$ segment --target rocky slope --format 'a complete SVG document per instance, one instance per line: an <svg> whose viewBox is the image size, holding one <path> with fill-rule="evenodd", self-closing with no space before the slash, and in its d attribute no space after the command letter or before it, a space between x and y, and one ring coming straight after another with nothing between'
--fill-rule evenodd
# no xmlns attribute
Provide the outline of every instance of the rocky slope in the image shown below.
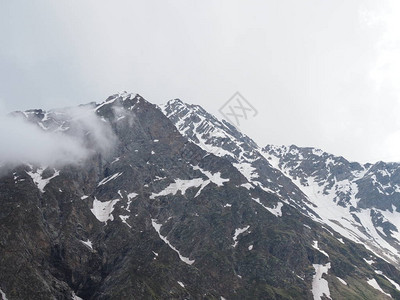
<svg viewBox="0 0 400 300"><path fill-rule="evenodd" d="M100 104L86 104L112 132L115 140L110 151L93 151L90 156L78 162L52 166L38 165L25 161L16 166L3 164L0 171L0 293L3 299L259 299L317 299L329 297L333 299L377 299L400 298L400 271L372 246L367 245L373 252L365 248L363 242L343 233L326 221L315 201L296 180L309 180L308 169L291 175L287 166L291 159L285 163L268 148L261 149L250 139L228 124L217 120L199 107L187 105L179 101L171 101L161 109L135 94L120 93L112 96ZM63 110L32 110L14 114L25 119L44 131L72 135L80 128ZM355 198L343 192L335 202L336 206L355 211L373 207L383 212L385 207ZM352 182L368 176L369 166L354 165L349 172L353 175ZM88 127L84 131L86 144L94 144L96 129ZM382 231L394 237L395 229L382 223ZM388 205L395 204L395 197L387 196ZM389 184L379 181L383 188Z"/></svg>
<svg viewBox="0 0 400 300"><path fill-rule="evenodd" d="M358 243L362 243L383 258L399 266L400 252L400 214L397 207L400 207L400 164L379 162L375 164L361 164L348 161L342 157L338 157L313 148L300 148L293 145L289 147L284 146L278 147L269 145L263 149L263 153L270 163L280 170L295 183L308 197L312 204L312 209L319 215L314 220L328 225L336 231Z"/></svg>
<svg viewBox="0 0 400 300"><path fill-rule="evenodd" d="M397 207L400 203L400 181L399 172L400 164L379 162L373 165L369 164L362 165L355 162L350 162L342 157L338 157L313 148L300 148L293 145L289 147L269 145L262 149L257 146L252 140L239 132L227 123L220 122L206 112L201 107L186 104L178 100L171 100L163 108L164 113L173 121L182 134L201 147L206 150L217 147L222 148L225 152L213 150L218 155L233 160L238 170L242 170L241 164L247 164L247 170L251 170L251 176L246 176L250 181L281 196L290 204L294 206L317 222L327 225L337 232L356 242L365 244L368 248L392 263L398 265L400 256L399 249L399 242L400 215L397 211ZM246 144L250 148L240 151L241 144ZM285 191L287 186L291 187L289 192ZM270 174L280 174L272 178ZM252 153L251 157L242 154ZM232 153L241 153L233 156Z"/></svg>
<svg viewBox="0 0 400 300"><path fill-rule="evenodd" d="M243 170L239 163L245 163L253 178L247 176L250 182L281 196L282 200L296 208L305 215L324 225L328 225L330 229L357 243L363 244L377 255L395 265L399 265L399 250L398 229L400 219L397 210L397 204L400 198L398 192L398 170L400 164L380 162L374 165L349 162L343 158L328 154L320 150L311 148L299 148L293 145L289 147L269 145L262 149L252 140L224 121L221 122L198 106L186 104L175 98L162 107L163 113L172 120L183 135L204 149L234 162L239 171ZM277 178L271 178L270 173L279 175L280 182L288 180L296 186L285 184L277 184ZM291 186L291 193L281 194L287 186ZM240 151L243 144L250 146L246 150ZM242 154L252 153L251 157ZM260 165L268 166L262 169Z"/></svg>

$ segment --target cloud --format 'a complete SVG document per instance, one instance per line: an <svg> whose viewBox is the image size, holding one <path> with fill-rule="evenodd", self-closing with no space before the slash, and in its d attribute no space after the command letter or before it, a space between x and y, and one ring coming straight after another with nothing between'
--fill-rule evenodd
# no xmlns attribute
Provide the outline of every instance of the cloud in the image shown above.
<svg viewBox="0 0 400 300"><path fill-rule="evenodd" d="M0 148L0 165L9 165L14 166L23 163L30 163L42 166L61 166L67 164L75 164L80 163L95 153L99 153L106 155L111 153L116 143L117 139L111 128L110 124L102 120L96 115L91 106L83 106L75 108L69 108L48 113L50 121L41 122L50 128L46 132L34 121L37 117L33 111L27 114L31 121L27 121L22 113L15 113L10 115L6 115L0 110L2 116L0 119L0 138L2 146Z"/></svg>
<svg viewBox="0 0 400 300"><path fill-rule="evenodd" d="M400 75L400 58L399 54L400 46L400 17L400 3L395 0L387 0L379 9L367 9L365 8L361 10L361 21L368 27L372 29L379 30L379 35L376 43L375 44L375 49L377 54L376 59L371 69L370 76L375 81L377 89L394 89L398 93L400 92L400 88L398 84L398 79Z"/></svg>
<svg viewBox="0 0 400 300"><path fill-rule="evenodd" d="M61 1L39 0L34 2L4 1L4 9L0 10L0 33L6 42L0 49L0 95L6 102L9 111L33 106L44 108L71 105L97 100L119 90L137 92L153 103L163 103L169 99L180 98L188 102L199 104L219 117L218 109L238 90L259 110L259 115L242 125L241 129L261 144L294 144L317 147L355 160L370 161L385 159L385 155L380 149L384 139L399 128L396 122L399 109L396 105L400 65L398 44L400 7L396 0L382 1L323 1L313 0L305 4L301 1L251 1L251 5L244 1L197 1L193 0L143 1Z"/></svg>
<svg viewBox="0 0 400 300"><path fill-rule="evenodd" d="M113 105L112 108L114 115L114 117L113 122L117 122L119 120L123 118L127 120L130 128L134 123L134 115L130 113L125 109L124 109L122 105Z"/></svg>
<svg viewBox="0 0 400 300"><path fill-rule="evenodd" d="M361 20L363 25L367 27L370 32L374 32L376 36L373 48L375 55L370 68L368 74L372 82L372 87L371 92L378 95L377 100L374 107L375 117L380 122L375 122L374 126L378 134L375 143L375 155L379 160L400 161L400 122L397 117L400 111L400 87L399 83L400 73L400 17L400 3L395 0L390 0L380 3L379 7L372 7L361 9Z"/></svg>

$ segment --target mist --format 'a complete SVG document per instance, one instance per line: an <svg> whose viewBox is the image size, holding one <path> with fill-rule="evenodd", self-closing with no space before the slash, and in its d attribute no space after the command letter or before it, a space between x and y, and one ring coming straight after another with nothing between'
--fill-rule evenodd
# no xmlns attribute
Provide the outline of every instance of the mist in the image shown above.
<svg viewBox="0 0 400 300"><path fill-rule="evenodd" d="M15 166L19 164L28 163L40 166L45 166L60 167L67 164L77 164L82 162L96 153L104 155L110 155L114 149L117 139L111 128L109 123L99 118L94 111L92 106L80 106L82 107L70 108L47 112L51 118L49 122L54 120L56 121L50 124L48 130L41 128L38 123L33 121L32 118L28 121L22 112L18 112L6 115L1 109L0 126L0 138L2 146L0 148L0 165L8 165ZM65 128L61 130L53 124L64 124Z"/></svg>

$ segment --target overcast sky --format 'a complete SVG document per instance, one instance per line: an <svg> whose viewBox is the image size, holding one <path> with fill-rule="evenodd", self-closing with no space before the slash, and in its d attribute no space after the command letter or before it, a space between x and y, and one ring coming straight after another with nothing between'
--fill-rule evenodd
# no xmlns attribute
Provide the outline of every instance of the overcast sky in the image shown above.
<svg viewBox="0 0 400 300"><path fill-rule="evenodd" d="M100 102L115 92L126 90L140 94L151 102L159 104L173 98L200 105L221 118L218 110L237 90L258 110L258 115L242 122L240 129L252 137L260 144L296 144L300 146L314 146L352 160L373 162L379 160L400 161L400 5L399 1L334 0L202 1L183 0L179 1L125 1L121 0L107 1L0 0L0 104L4 111L69 106L92 101Z"/></svg>

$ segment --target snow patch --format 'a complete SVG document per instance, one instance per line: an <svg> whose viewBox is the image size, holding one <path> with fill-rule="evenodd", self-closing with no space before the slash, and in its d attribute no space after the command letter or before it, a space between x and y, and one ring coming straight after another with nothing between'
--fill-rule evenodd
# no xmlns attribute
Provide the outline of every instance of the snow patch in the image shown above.
<svg viewBox="0 0 400 300"><path fill-rule="evenodd" d="M343 244L345 244L345 243L342 238L337 238L337 240Z"/></svg>
<svg viewBox="0 0 400 300"><path fill-rule="evenodd" d="M100 222L106 222L109 220L113 221L114 219L112 212L114 208L114 205L120 200L118 199L106 201L103 202L98 200L95 198L93 202L93 207L91 211Z"/></svg>
<svg viewBox="0 0 400 300"><path fill-rule="evenodd" d="M72 293L72 300L84 300L82 298L78 296L73 292Z"/></svg>
<svg viewBox="0 0 400 300"><path fill-rule="evenodd" d="M178 250L172 245L171 244L166 237L162 236L160 232L161 230L162 225L157 223L155 219L151 219L153 228L156 230L156 231L161 239L173 250L178 254L180 259L184 262L189 265L191 265L196 261L194 260L190 260L189 258L182 256Z"/></svg>
<svg viewBox="0 0 400 300"><path fill-rule="evenodd" d="M400 291L400 285L396 282L391 279L384 274L383 273L383 272L379 270L375 270L375 274L376 273L386 278L390 283L394 285L397 290Z"/></svg>
<svg viewBox="0 0 400 300"><path fill-rule="evenodd" d="M312 247L317 250L321 253L328 257L330 256L324 251L322 250L318 247L318 241L313 241Z"/></svg>
<svg viewBox="0 0 400 300"><path fill-rule="evenodd" d="M382 211L383 210L379 210L379 211L384 217L387 221L391 223L395 226L397 230L391 231L391 236L399 242L400 242L400 213L396 211L396 208L393 204L392 206L392 212L388 210Z"/></svg>
<svg viewBox="0 0 400 300"><path fill-rule="evenodd" d="M205 175L206 175L211 182L216 184L218 186L223 186L224 183L229 181L229 179L220 177L222 176L220 172L214 173L213 174L209 171L207 171L197 166L193 166L194 171L195 170L199 170Z"/></svg>
<svg viewBox="0 0 400 300"><path fill-rule="evenodd" d="M370 265L371 265L376 261L372 260L368 260L365 258L363 258L365 262L369 264Z"/></svg>
<svg viewBox="0 0 400 300"><path fill-rule="evenodd" d="M377 282L376 279L372 278L374 279L367 280L367 283L375 289L388 296L391 298L392 298L391 295L383 291L382 289Z"/></svg>
<svg viewBox="0 0 400 300"><path fill-rule="evenodd" d="M150 197L150 199L155 199L156 197L170 195L168 194L176 195L177 191L181 191L182 195L184 195L187 189L201 186L199 193L205 185L204 186L205 181L203 179L199 178L189 180L175 179L175 182L170 184L170 185L163 190L158 193L152 193Z"/></svg>
<svg viewBox="0 0 400 300"><path fill-rule="evenodd" d="M113 98L107 101L105 101L99 105L93 110L96 111L97 111L102 107L108 104L110 104L116 101L118 97L114 97L116 98Z"/></svg>
<svg viewBox="0 0 400 300"><path fill-rule="evenodd" d="M242 173L245 178L250 182L259 177L259 175L255 172L256 170L255 168L250 165L252 164L245 162L241 162L243 163L233 163L233 166L241 173Z"/></svg>
<svg viewBox="0 0 400 300"><path fill-rule="evenodd" d="M127 222L126 220L131 216L127 215L119 215L120 218L122 222L128 226L130 229L131 227L131 225L127 223Z"/></svg>
<svg viewBox="0 0 400 300"><path fill-rule="evenodd" d="M341 278L336 276L336 277L342 284L347 285L348 285L346 281Z"/></svg>
<svg viewBox="0 0 400 300"><path fill-rule="evenodd" d="M0 287L0 295L1 295L3 300L8 300L6 296L6 295Z"/></svg>
<svg viewBox="0 0 400 300"><path fill-rule="evenodd" d="M273 214L277 217L281 217L282 216L282 212L281 209L284 203L278 202L276 207L272 208L266 206L260 202L259 198L252 198L252 200L256 202L262 206L264 208Z"/></svg>
<svg viewBox="0 0 400 300"><path fill-rule="evenodd" d="M101 180L98 184L98 186L103 185L107 183L112 180L114 180L123 174L123 172L119 172L121 173L116 173L105 178Z"/></svg>
<svg viewBox="0 0 400 300"><path fill-rule="evenodd" d="M331 268L331 264L327 263L326 265L317 264L313 264L316 273L313 277L312 286L312 291L314 300L321 300L321 297L325 295L326 297L330 298L330 293L328 284L327 280L326 280L322 278L323 274L328 274L328 270Z"/></svg>
<svg viewBox="0 0 400 300"><path fill-rule="evenodd" d="M267 208L271 213L278 217L281 217L282 215L282 213L281 208L283 207L283 203L279 202L278 202L276 206L277 207L271 208Z"/></svg>
<svg viewBox="0 0 400 300"><path fill-rule="evenodd" d="M127 195L128 200L127 203L126 209L129 213L130 211L130 205L132 201L132 199L136 197L137 195L138 197L138 194L133 192L128 194Z"/></svg>
<svg viewBox="0 0 400 300"><path fill-rule="evenodd" d="M247 183L240 185L240 186L245 188L249 190L252 189L254 189L254 186L253 185L249 183Z"/></svg>
<svg viewBox="0 0 400 300"><path fill-rule="evenodd" d="M81 242L92 250L93 250L93 246L91 241L89 239L86 241L80 240Z"/></svg>
<svg viewBox="0 0 400 300"><path fill-rule="evenodd" d="M41 192L44 193L44 189L46 186L50 181L52 179L58 176L60 173L58 170L54 169L54 175L50 177L45 179L44 180L42 176L45 169L43 168L37 168L36 172L27 171L26 173L30 176Z"/></svg>
<svg viewBox="0 0 400 300"><path fill-rule="evenodd" d="M247 226L242 228L235 229L235 234L234 232L233 240L234 242L233 247L236 247L238 243L237 239L239 235L245 232L249 229L250 225Z"/></svg>

